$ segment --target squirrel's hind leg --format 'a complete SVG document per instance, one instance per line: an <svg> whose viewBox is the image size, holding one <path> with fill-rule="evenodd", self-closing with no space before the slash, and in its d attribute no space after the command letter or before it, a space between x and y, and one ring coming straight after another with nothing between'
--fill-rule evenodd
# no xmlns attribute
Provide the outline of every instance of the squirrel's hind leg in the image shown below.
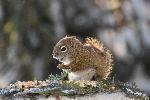
<svg viewBox="0 0 150 100"><path fill-rule="evenodd" d="M96 70L97 75L101 78L99 79L103 79L106 80L107 79L109 74L110 74L110 71L104 70L106 69L98 68Z"/></svg>
<svg viewBox="0 0 150 100"><path fill-rule="evenodd" d="M69 65L59 64L57 67L57 68L62 69L70 69L70 66Z"/></svg>

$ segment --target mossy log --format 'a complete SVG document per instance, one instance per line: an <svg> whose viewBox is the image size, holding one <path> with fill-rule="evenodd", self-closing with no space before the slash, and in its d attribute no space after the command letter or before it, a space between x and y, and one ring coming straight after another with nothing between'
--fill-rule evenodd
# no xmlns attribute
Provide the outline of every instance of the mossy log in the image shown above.
<svg viewBox="0 0 150 100"><path fill-rule="evenodd" d="M104 81L105 80L97 81L69 81L62 79L63 78L57 75L58 76L49 75L51 76L47 79L43 81L36 81L38 80L33 81L21 82L19 81L13 84L11 84L7 87L5 88L1 88L0 91L1 99L43 99L66 100L109 100L149 100L149 99L148 95L144 92L140 91L136 86L135 84L131 84L118 82Z"/></svg>

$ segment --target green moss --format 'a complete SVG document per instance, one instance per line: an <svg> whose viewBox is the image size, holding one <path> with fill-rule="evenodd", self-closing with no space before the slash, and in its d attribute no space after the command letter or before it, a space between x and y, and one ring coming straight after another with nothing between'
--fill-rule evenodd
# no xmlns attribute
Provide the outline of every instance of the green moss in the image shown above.
<svg viewBox="0 0 150 100"><path fill-rule="evenodd" d="M70 91L68 90L72 90L72 92L68 92L68 94L66 91L65 95L70 96L79 96L88 94L92 94L100 92L105 93L110 93L121 92L125 93L127 97L138 99L143 99L148 97L146 93L142 91L140 91L137 87L135 83L129 83L117 82L113 82L110 80L99 80L96 85L96 87L95 87L91 85L86 85L83 87L82 87L78 84L73 81L72 82L62 81L62 85L61 83L62 86L61 87L63 92L64 89ZM62 74L61 73L62 77L61 76L57 77L59 76L54 76L49 79L54 79L53 77L57 78L56 77L58 78L56 79L62 79L65 77L63 76L67 74L63 73Z"/></svg>
<svg viewBox="0 0 150 100"><path fill-rule="evenodd" d="M54 80L62 80L66 79L67 75L67 73L65 72L61 72L61 74L59 75L55 74L57 75L50 74L48 78L48 80L51 80L49 81Z"/></svg>

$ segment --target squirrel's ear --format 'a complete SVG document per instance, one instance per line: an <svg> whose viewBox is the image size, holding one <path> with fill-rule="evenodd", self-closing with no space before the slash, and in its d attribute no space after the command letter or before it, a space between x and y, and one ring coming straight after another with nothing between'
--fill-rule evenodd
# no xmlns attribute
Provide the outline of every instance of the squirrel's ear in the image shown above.
<svg viewBox="0 0 150 100"><path fill-rule="evenodd" d="M65 38L69 37L75 39L76 39L76 36L72 36L66 35Z"/></svg>
<svg viewBox="0 0 150 100"><path fill-rule="evenodd" d="M65 37L74 37L76 36L72 36L67 34Z"/></svg>
<svg viewBox="0 0 150 100"><path fill-rule="evenodd" d="M65 37L69 37L67 34Z"/></svg>
<svg viewBox="0 0 150 100"><path fill-rule="evenodd" d="M76 36L70 36L75 39L76 39Z"/></svg>

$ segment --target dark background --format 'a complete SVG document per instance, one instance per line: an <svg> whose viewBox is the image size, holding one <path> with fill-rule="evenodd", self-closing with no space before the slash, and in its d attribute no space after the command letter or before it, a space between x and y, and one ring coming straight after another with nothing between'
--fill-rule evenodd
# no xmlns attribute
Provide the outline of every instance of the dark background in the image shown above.
<svg viewBox="0 0 150 100"><path fill-rule="evenodd" d="M85 37L95 37L103 42L112 52L114 56L114 70L113 74L115 79L124 82L136 82L140 89L144 90L150 93L150 38L150 0L0 0L0 87L3 87L18 80L23 81L32 80L36 79L41 80L47 78L49 74L54 73L52 74L60 73L61 70L58 70L56 67L59 62L52 58L52 50L54 45L62 38L66 35L73 35L78 36L79 39L84 40Z"/></svg>

